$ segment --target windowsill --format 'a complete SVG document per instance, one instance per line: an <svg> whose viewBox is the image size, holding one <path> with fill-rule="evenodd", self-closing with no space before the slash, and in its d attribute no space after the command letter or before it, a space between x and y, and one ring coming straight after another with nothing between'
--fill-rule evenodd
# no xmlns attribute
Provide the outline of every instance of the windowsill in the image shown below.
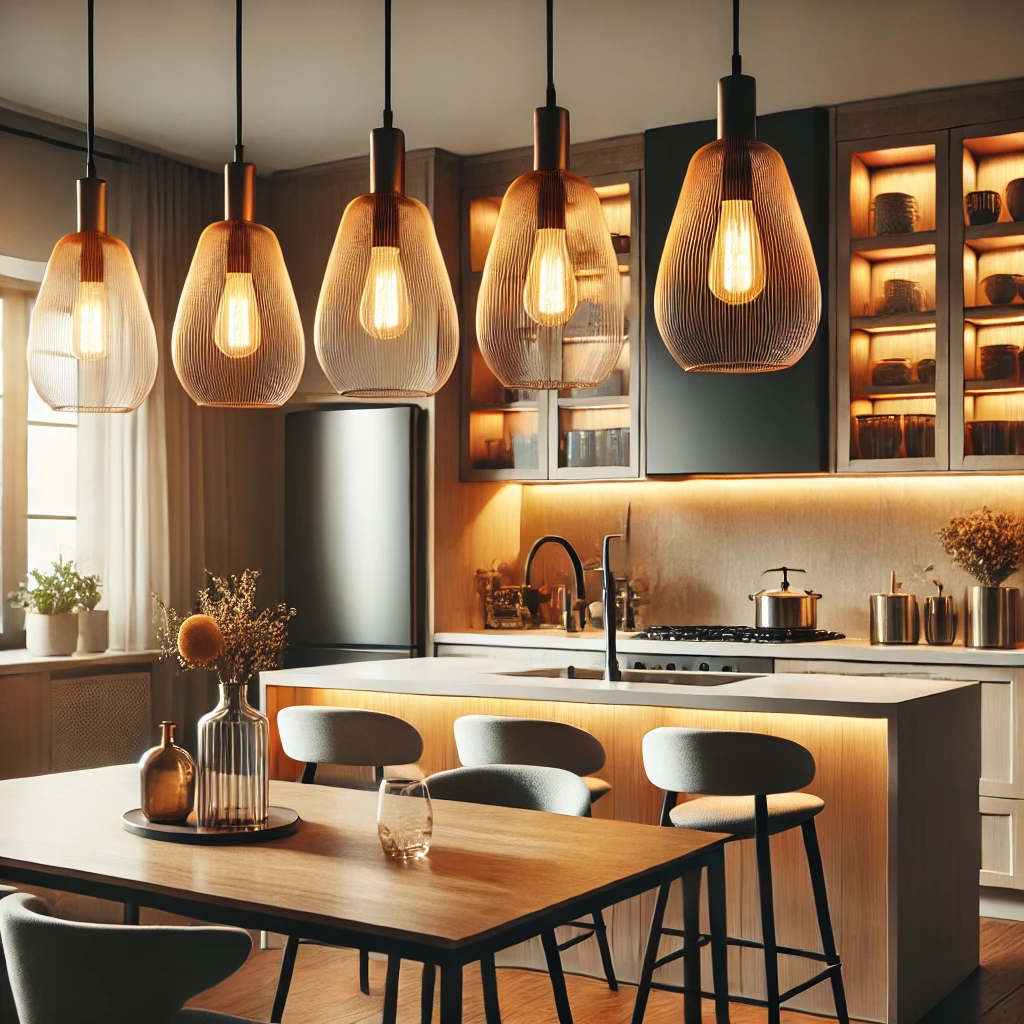
<svg viewBox="0 0 1024 1024"><path fill-rule="evenodd" d="M159 660L160 654L157 650L135 651L108 651L97 654L74 654L69 656L43 657L31 654L24 648L0 650L0 676L20 673L26 670L62 671L84 667L92 667L151 664Z"/></svg>

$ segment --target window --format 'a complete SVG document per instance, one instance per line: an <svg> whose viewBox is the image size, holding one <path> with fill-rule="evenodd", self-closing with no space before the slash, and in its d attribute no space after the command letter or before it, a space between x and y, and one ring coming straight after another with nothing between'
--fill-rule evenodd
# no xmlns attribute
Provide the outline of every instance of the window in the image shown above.
<svg viewBox="0 0 1024 1024"><path fill-rule="evenodd" d="M25 355L29 324L37 285L0 276L0 466L0 529L2 533L2 595L15 588L31 569L46 569L57 557L76 558L77 470L77 414L54 412L42 401L29 380ZM21 645L23 639L21 614L11 615L4 599L1 646Z"/></svg>

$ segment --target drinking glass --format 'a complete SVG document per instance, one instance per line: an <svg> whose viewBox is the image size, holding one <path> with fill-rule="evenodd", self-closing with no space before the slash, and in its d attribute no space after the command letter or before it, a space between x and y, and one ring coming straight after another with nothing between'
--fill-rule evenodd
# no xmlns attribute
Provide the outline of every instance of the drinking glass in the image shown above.
<svg viewBox="0 0 1024 1024"><path fill-rule="evenodd" d="M380 783L377 819L379 839L385 855L394 859L412 860L421 858L428 852L432 830L432 809L428 789L424 780L402 779L385 779Z"/></svg>

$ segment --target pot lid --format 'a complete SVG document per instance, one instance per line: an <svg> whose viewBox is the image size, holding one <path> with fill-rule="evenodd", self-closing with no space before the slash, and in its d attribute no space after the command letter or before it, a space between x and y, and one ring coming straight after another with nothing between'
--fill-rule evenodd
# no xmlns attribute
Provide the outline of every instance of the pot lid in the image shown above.
<svg viewBox="0 0 1024 1024"><path fill-rule="evenodd" d="M798 588L794 589L788 578L788 573L805 573L803 569L782 566L777 568L766 570L761 574L762 578L769 573L781 572L783 576L781 585L778 589L762 590L751 596L752 600L765 596L774 598L787 599L800 599L813 598L817 599L822 596L811 591Z"/></svg>

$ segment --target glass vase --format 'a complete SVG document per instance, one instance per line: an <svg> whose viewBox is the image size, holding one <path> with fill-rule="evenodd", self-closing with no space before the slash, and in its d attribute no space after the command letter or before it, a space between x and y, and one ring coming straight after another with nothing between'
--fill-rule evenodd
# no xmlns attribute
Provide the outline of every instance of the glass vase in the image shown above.
<svg viewBox="0 0 1024 1024"><path fill-rule="evenodd" d="M197 767L198 782L196 803L197 825L201 828L228 828L251 829L265 826L269 809L268 754L268 718L248 703L245 684L220 681L220 703L198 722Z"/></svg>

